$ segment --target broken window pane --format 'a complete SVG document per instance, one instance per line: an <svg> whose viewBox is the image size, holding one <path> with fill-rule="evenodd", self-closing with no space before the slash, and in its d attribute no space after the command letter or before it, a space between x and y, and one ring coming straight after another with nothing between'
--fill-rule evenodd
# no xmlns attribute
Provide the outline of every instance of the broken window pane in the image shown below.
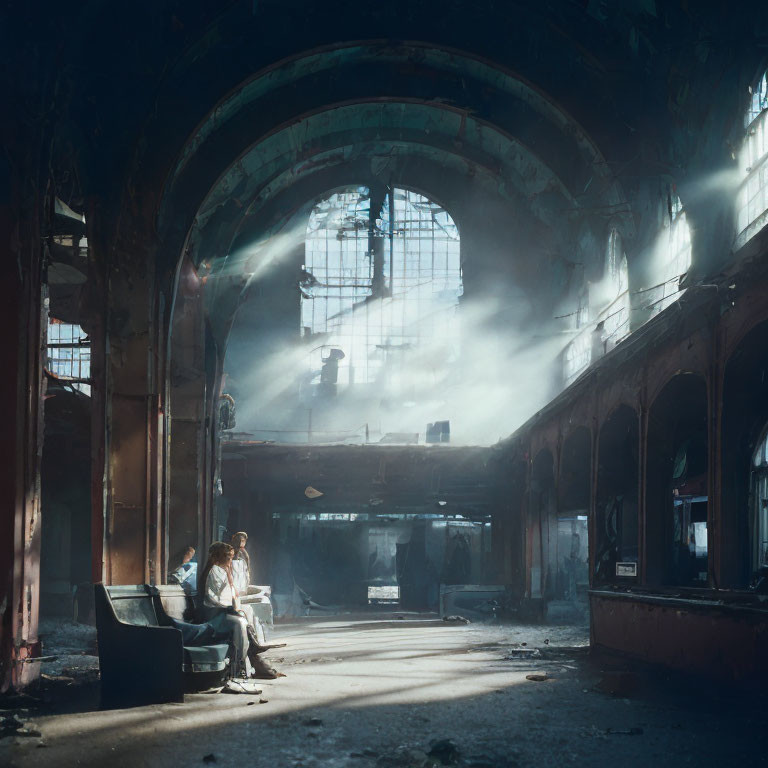
<svg viewBox="0 0 768 768"><path fill-rule="evenodd" d="M73 387L90 396L90 342L84 330L79 326L65 323L55 318L50 318L48 326L47 353L47 370L59 378L71 382Z"/></svg>
<svg viewBox="0 0 768 768"><path fill-rule="evenodd" d="M397 188L389 190L381 209L372 216L369 192L364 186L333 194L316 205L311 214L307 231L304 271L302 275L302 324L305 334L317 335L318 343L309 355L315 383L345 386L377 382L398 393L405 385L403 373L406 367L430 370L437 359L442 367L458 358L457 306L462 290L459 231L452 218L440 205L413 191ZM379 248L380 258L374 258L374 250Z"/></svg>
<svg viewBox="0 0 768 768"><path fill-rule="evenodd" d="M762 76L755 87L751 89L749 106L745 118L745 127L748 127L764 110L768 109L768 71L762 75Z"/></svg>

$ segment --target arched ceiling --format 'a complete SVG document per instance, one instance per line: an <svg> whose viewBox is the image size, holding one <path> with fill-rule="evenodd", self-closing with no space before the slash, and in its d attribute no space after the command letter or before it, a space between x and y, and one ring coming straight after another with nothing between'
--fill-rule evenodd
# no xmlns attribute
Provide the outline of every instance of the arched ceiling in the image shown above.
<svg viewBox="0 0 768 768"><path fill-rule="evenodd" d="M324 178L356 162L370 164L363 176L347 175L346 183L388 182L395 172L400 183L423 187L434 195L466 185L505 200L529 230L536 227L548 233L541 244L575 261L571 223L582 209L615 219L628 211L622 191L599 150L576 121L524 79L474 56L421 44L374 42L309 51L259 72L220 101L190 137L166 186L157 229L164 240L179 239L185 226L192 232L186 251L194 261L226 259L237 236L244 243L247 233L260 240L276 229L306 200L289 193L307 186L308 177ZM237 283L229 279L225 292L216 291L217 312L229 315L236 309ZM447 183L439 188L412 173L426 164L439 168ZM227 262L229 275L255 271L239 258ZM282 214L264 217L277 197L284 202ZM631 233L631 221L627 216L626 233ZM453 211L460 221L459 206Z"/></svg>
<svg viewBox="0 0 768 768"><path fill-rule="evenodd" d="M599 196L601 205L621 206L622 195L600 153L576 122L532 87L512 74L462 54L416 45L374 43L311 52L258 73L226 97L209 114L188 141L169 180L159 218L159 231L187 220L179 215L179 208L189 210L207 194L206 209L237 189L240 204L249 205L249 195L237 185L247 175L252 180L248 190L259 188L253 166L260 161L263 174L269 175L269 160L292 152L297 162L300 148L306 163L325 152L375 141L394 143L433 148L467 158L467 168L475 164L498 173L501 185L518 186L521 178L532 184L528 197L539 195L534 178L548 177L550 186L558 186L571 203L582 196L588 206ZM221 177L228 156L234 164ZM294 162L291 176L296 179L301 172ZM519 157L526 155L525 170ZM198 228L206 218L198 216Z"/></svg>
<svg viewBox="0 0 768 768"><path fill-rule="evenodd" d="M249 157L261 143L301 139L301 124L317 126L320 114L328 120L328 131L314 141L315 157L276 153L284 162L267 177L248 168L247 194L238 199L243 217L210 217L206 242L225 250L233 237L268 221L278 223L277 201L295 206L290 191L332 179L340 157L360 163L359 152L396 156L399 174L424 165L445 168L457 187L460 179L501 179L497 191L545 226L563 200L587 220L577 231L589 231L622 211L625 243L635 230L653 231L658 174L695 187L699 176L728 163L742 129L737 118L764 53L768 15L766 4L668 3L646 0L620 2L433 0L366 5L344 2L304 3L300 11L275 3L158 0L146 14L116 14L110 4L91 2L75 9L52 6L43 26L33 23L36 55L48 56L55 70L56 168L74 167L78 185L115 217L103 228L117 234L117 252L157 253L160 273L171 274L201 207L222 178L235 178L238 159ZM410 134L365 135L349 142L333 124L333 113L370 115L374 102L408 106L410 117L426 111L441 130L415 139L414 132L428 123L416 121ZM551 196L548 202L535 188L546 175ZM514 154L525 159L525 173L511 159ZM699 219L718 219L705 208ZM560 226L561 241L570 234Z"/></svg>
<svg viewBox="0 0 768 768"><path fill-rule="evenodd" d="M501 194L512 202L516 197L527 201L533 215L550 225L556 225L556 217L577 204L572 194L545 163L513 137L505 135L496 128L460 113L431 105L385 102L338 107L306 118L270 135L237 159L211 190L196 216L196 227L203 229L215 219L219 210L235 197L244 207L244 216L248 216L269 197L295 182L296 178L324 167L349 161L362 154L372 158L386 158L395 154L458 157L464 161L464 174L474 171L495 178ZM539 201L541 197L549 198L546 204Z"/></svg>
<svg viewBox="0 0 768 768"><path fill-rule="evenodd" d="M56 102L49 116L57 121L56 166L65 170L74 162L80 189L106 203L122 202L128 216L160 209L163 184L172 183L202 140L209 148L217 177L230 158L216 158L214 133L228 142L226 127L237 133L235 111L252 122L251 142L297 116L297 103L324 109L330 104L386 96L430 101L438 99L494 124L507 112L504 101L517 100L514 129L503 128L542 156L567 186L575 152L556 150L551 134L562 114L578 142L584 137L601 151L606 167L635 186L642 176L665 171L681 179L692 162L700 171L731 156L724 140L738 139L737 115L747 98L747 87L764 64L768 8L763 4L686 3L630 0L621 3L523 0L500 3L490 0L427 0L369 5L344 2L304 3L299 11L277 3L158 0L142 14L118 14L110 4L87 2L75 8L49 5L43 25L30 9L12 42L38 57L48 57L55 72ZM174 212L182 232L189 228L193 214ZM20 74L13 86L21 92L32 76ZM451 94L460 90L475 97L473 105ZM399 79L396 94L382 90ZM234 140L235 156L246 147ZM552 109L551 119L538 119ZM539 152L539 139L549 147ZM586 172L574 164L575 175ZM190 184L200 197L200 185Z"/></svg>
<svg viewBox="0 0 768 768"><path fill-rule="evenodd" d="M422 101L449 106L472 113L483 120L514 128L514 133L529 146L566 142L589 163L594 162L597 150L576 122L516 73L502 69L462 51L440 49L416 42L393 45L385 41L374 41L365 45L352 45L312 51L281 62L257 73L218 104L197 129L185 147L174 172L175 177L185 167L194 153L215 134L245 118L252 126L269 105L283 112L269 111L269 119L274 125L301 112L309 113L325 104L328 79L333 81L334 101L364 101L372 97ZM562 165L559 170L567 178L575 169Z"/></svg>

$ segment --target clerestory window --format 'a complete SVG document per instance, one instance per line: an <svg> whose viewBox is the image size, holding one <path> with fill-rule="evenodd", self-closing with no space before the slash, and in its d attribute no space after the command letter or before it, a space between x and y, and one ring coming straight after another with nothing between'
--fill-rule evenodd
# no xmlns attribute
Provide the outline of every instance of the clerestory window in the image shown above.
<svg viewBox="0 0 768 768"><path fill-rule="evenodd" d="M754 88L750 88L750 97L748 109L745 116L745 127L748 128L756 118L768 109L768 71L761 76Z"/></svg>
<svg viewBox="0 0 768 768"><path fill-rule="evenodd" d="M683 291L680 287L681 280L690 269L692 256L690 229L685 210L679 197L670 190L667 196L667 213L659 247L661 262L660 278L659 285L652 291L648 292L652 314L658 313L680 298Z"/></svg>
<svg viewBox="0 0 768 768"><path fill-rule="evenodd" d="M564 358L564 373L566 384L569 384L577 378L589 365L591 361L592 341L591 330L587 329L576 336L573 340L566 348Z"/></svg>
<svg viewBox="0 0 768 768"><path fill-rule="evenodd" d="M314 205L307 227L304 264L301 279L301 323L304 336L317 343L311 346L310 363L313 383L342 386L379 384L393 390L403 389L406 369L410 386L421 379L428 387L458 355L457 309L463 288L458 227L443 206L412 190L392 187L374 206L368 187L354 187L330 195Z"/></svg>
<svg viewBox="0 0 768 768"><path fill-rule="evenodd" d="M609 236L606 264L606 270L611 300L609 304L601 314L604 318L603 340L606 350L612 348L628 335L630 328L630 303L628 277L628 264L619 233L614 228Z"/></svg>
<svg viewBox="0 0 768 768"><path fill-rule="evenodd" d="M589 285L579 297L579 305L575 315L578 334L566 348L563 358L565 383L570 384L590 365L594 354L601 354L611 349L630 333L630 302L628 280L628 265L619 233L614 229L609 233L603 281L595 285Z"/></svg>
<svg viewBox="0 0 768 768"><path fill-rule="evenodd" d="M762 76L758 83L752 90L748 109L745 117L746 127L746 134L740 158L742 180L737 196L737 229L741 234L750 228L747 238L763 227L768 219L768 161L768 86L767 73Z"/></svg>

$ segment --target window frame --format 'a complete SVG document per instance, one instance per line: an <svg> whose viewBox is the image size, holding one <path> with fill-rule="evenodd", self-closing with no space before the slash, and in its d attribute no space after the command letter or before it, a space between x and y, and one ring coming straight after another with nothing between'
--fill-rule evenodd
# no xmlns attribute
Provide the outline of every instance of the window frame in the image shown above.
<svg viewBox="0 0 768 768"><path fill-rule="evenodd" d="M91 356L90 351L91 343L87 333L78 325L66 322L49 315L46 331L46 370L60 381L70 384L79 391L90 396L92 380L90 373ZM62 340L61 332L63 328L69 329L69 334L71 338ZM66 354L62 357L56 357L51 354L52 349ZM58 331L55 341L51 341L51 332L55 327ZM79 375L74 375L76 366ZM67 357L66 352L71 352L71 356ZM73 340L77 332L78 340ZM87 354L82 353L87 350Z"/></svg>
<svg viewBox="0 0 768 768"><path fill-rule="evenodd" d="M690 270L693 260L691 236L686 209L679 196L671 189L668 193L668 209L669 225L664 227L664 233L661 237L666 236L666 241L663 245L664 260L662 274L662 281L649 290L649 302L645 307L651 310L651 316L657 315L676 301L685 293L685 288L680 287L681 281Z"/></svg>
<svg viewBox="0 0 768 768"><path fill-rule="evenodd" d="M367 385L382 382L391 387L399 387L400 361L419 352L422 343L443 343L454 348L448 362L458 358L459 333L453 324L464 288L460 230L458 224L444 205L419 191L403 186L388 187L383 197L375 200L368 187L361 185L338 189L319 198L311 209L305 240L303 279L309 274L310 285L301 285L301 327L311 338L325 336L324 343L314 347L310 355L311 383L317 379L324 354L335 348L344 352L344 362L339 362L339 383L344 386ZM365 193L367 200L365 234L361 236L362 218L357 224L355 272L359 272L361 258L369 260L358 287L363 289L345 307L340 300L338 321L333 323L326 306L324 322L318 323L314 317L317 303L329 301L316 279L314 261L310 256L312 218L317 208L338 195L346 194L354 190ZM326 280L329 271L326 227L325 269L321 277Z"/></svg>
<svg viewBox="0 0 768 768"><path fill-rule="evenodd" d="M736 223L737 237L748 235L747 239L762 229L768 220L765 215L768 211L768 92L767 69L753 93L745 118L745 135L739 158L740 165L745 174L736 193Z"/></svg>

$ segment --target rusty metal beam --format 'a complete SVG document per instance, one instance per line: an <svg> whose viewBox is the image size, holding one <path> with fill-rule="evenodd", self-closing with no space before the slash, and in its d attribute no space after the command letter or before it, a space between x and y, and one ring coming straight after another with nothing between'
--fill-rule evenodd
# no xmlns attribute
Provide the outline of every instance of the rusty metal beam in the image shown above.
<svg viewBox="0 0 768 768"><path fill-rule="evenodd" d="M0 516L0 691L22 687L37 678L39 665L25 663L26 659L40 655L40 645L37 635L39 595L40 537L40 493L39 470L42 446L42 388L41 332L43 311L42 272L42 252L39 222L42 218L40 208L42 201L37 199L32 216L22 218L8 205L0 206L0 241L9 249L5 255L7 263L20 263L21 271L9 270L2 287L3 299L0 303L0 321L8 334L7 370L0 381L0 408L6 439L0 442L0 497L4 513Z"/></svg>

